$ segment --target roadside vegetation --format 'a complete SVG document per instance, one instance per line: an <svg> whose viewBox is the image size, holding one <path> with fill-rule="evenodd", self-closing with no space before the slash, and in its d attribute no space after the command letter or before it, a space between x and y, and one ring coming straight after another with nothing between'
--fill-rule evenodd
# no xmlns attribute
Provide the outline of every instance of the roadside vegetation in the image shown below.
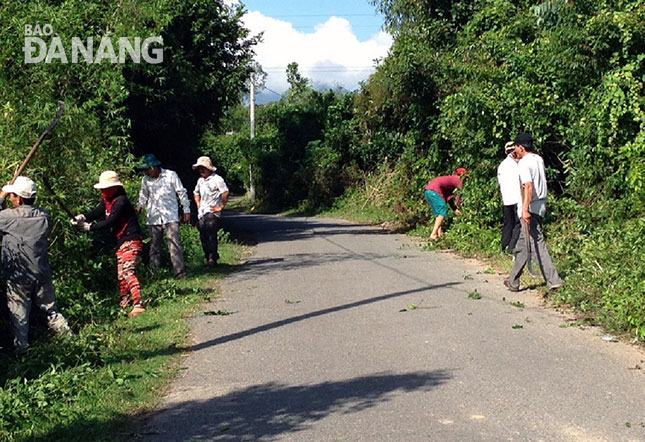
<svg viewBox="0 0 645 442"><path fill-rule="evenodd" d="M242 107L228 113L219 132L207 132L207 150L223 164L228 157L237 159L227 173L244 186L249 186L249 169L253 170L258 198L255 210L282 211L289 209L310 214L328 210L370 222L395 222L401 228L426 236L431 214L423 198L423 186L434 176L452 173L459 165L467 168L471 176L462 190L463 215L445 223L446 235L432 247L445 247L489 257L500 257L500 229L502 206L497 187L496 168L503 158L503 145L521 131L531 132L546 163L550 193L545 229L550 250L567 285L548 298L558 305L575 310L583 319L634 339L645 339L645 270L641 263L645 248L645 23L645 7L636 0L546 1L500 0L454 1L373 0L374 5L385 15L387 29L395 38L388 57L378 62L376 71L357 92L316 91L293 63L288 70L290 88L281 100L258 108L255 140L250 141L246 113Z"/></svg>
<svg viewBox="0 0 645 442"><path fill-rule="evenodd" d="M214 273L203 270L196 227L181 227L189 277L177 282L168 274L150 275L145 264L139 266L146 312L132 319L119 312L113 242L100 234L81 235L70 226L67 210L75 214L93 208L101 197L93 186L102 170L118 171L131 201L136 201L141 175L132 170L140 154L152 153L181 176L184 186L191 192L198 177L190 166L200 154L199 141L207 125L216 124L228 105L241 101L256 40L239 22L241 8L231 10L219 2L205 0L95 1L60 1L0 2L0 183L7 183L55 112L58 100L65 101L66 109L61 120L39 148L23 174L35 180L39 189L36 204L51 212L50 257L58 305L76 334L68 339L50 337L36 311L32 315L29 353L19 357L13 354L3 283L0 290L0 440L124 440L137 430L130 426L132 414L154 405L171 375L178 369L179 355L188 347L185 317L205 300L217 297L215 278L235 265L242 247L231 243L224 245L223 262ZM164 64L136 63L128 57L124 63L64 63L57 59L49 63L24 63L25 25L34 30L49 25L52 35L36 34L49 45L56 36L70 55L72 38L93 38L95 53L103 36L109 36L118 55L119 38L163 37Z"/></svg>
<svg viewBox="0 0 645 442"><path fill-rule="evenodd" d="M77 335L70 337L47 337L45 326L35 328L36 335L28 352L20 357L0 353L0 440L11 441L32 440L99 441L126 440L139 433L132 416L154 407L171 377L180 369L181 355L191 349L186 317L197 312L201 304L219 297L217 280L235 268L244 252L244 247L228 240L227 234L222 235L221 260L215 271L204 267L199 239L194 227L182 225L181 238L186 254L187 278L174 280L169 269L156 275L140 272L146 313L130 318L119 309L115 290L105 283L105 288L95 294L97 300L105 300L98 305L87 305L85 309L93 311L93 320L83 324L71 323Z"/></svg>
<svg viewBox="0 0 645 442"><path fill-rule="evenodd" d="M253 46L260 40L239 24L243 8L228 9L222 2L210 0L42 1L0 3L0 182L7 182L55 111L58 100L65 100L67 111L24 172L39 184L38 204L51 212L50 252L58 303L77 335L69 339L52 339L34 322L32 348L23 358L12 356L6 309L0 315L0 440L105 440L125 438L136 430L128 426L130 413L149 407L177 367L178 356L187 345L185 318L202 300L216 296L210 275L199 270L196 230L188 227L181 229L192 276L182 281L142 273L147 313L128 320L117 309L113 246L100 235L79 235L69 224L65 208L75 213L93 207L99 195L92 187L102 170L117 170L131 199L137 194L140 177L132 171L138 155L153 152L165 166L178 172L186 188L192 189L198 177L189 167L200 154L210 155L233 191L248 189L252 175L257 193L252 210L315 214L327 211L374 223L389 222L422 236L428 233L430 213L421 192L428 179L466 166L471 176L463 190L463 216L446 220L446 235L432 245L499 259L501 208L495 170L502 159L502 147L520 131L532 131L547 166L550 197L546 229L549 247L566 285L548 299L577 313L585 320L641 342L645 337L645 180L645 8L640 0L543 1L511 0L373 0L395 42L390 52L358 91L316 90L293 62L286 71L290 87L279 101L257 107L255 139L249 140L248 110L241 102L253 64ZM164 43L164 64L23 63L24 25L49 24L67 47L73 37L162 36ZM235 263L241 247L229 243L222 272Z"/></svg>

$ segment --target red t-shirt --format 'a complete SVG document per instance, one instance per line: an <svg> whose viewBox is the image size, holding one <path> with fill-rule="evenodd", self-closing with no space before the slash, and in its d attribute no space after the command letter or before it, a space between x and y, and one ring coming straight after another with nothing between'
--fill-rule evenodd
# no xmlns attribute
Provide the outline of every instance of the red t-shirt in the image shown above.
<svg viewBox="0 0 645 442"><path fill-rule="evenodd" d="M446 202L453 198L454 189L462 187L462 182L458 175L448 175L446 176L440 176L429 181L425 188L427 190L432 190L439 194Z"/></svg>

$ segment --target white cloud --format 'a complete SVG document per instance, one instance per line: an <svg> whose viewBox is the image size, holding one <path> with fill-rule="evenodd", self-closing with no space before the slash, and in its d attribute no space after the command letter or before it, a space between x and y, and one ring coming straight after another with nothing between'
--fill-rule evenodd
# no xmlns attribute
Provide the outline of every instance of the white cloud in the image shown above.
<svg viewBox="0 0 645 442"><path fill-rule="evenodd" d="M391 36L383 32L378 32L366 41L359 41L352 30L350 22L344 18L332 16L326 22L318 24L312 33L306 33L296 30L291 23L266 16L257 11L249 11L243 18L244 25L255 35L263 31L263 41L255 47L257 61L268 74L266 82L267 88L279 93L284 92L288 87L285 71L288 64L294 61L298 63L300 73L313 81L314 86L329 87L341 86L349 90L357 89L359 81L365 80L374 70L374 60L386 56L392 42Z"/></svg>

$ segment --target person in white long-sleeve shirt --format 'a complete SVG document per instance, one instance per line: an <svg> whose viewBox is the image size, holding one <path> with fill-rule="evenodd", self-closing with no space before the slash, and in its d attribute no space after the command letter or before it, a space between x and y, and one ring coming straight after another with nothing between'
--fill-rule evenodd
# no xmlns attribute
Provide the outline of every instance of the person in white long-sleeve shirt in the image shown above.
<svg viewBox="0 0 645 442"><path fill-rule="evenodd" d="M501 237L501 247L503 252L512 253L518 240L521 225L518 214L518 204L521 204L521 189L519 177L518 161L514 154L515 146L514 141L507 142L504 149L506 157L499 165L497 171L497 176L503 203L503 225Z"/></svg>
<svg viewBox="0 0 645 442"><path fill-rule="evenodd" d="M153 154L146 154L137 168L144 171L145 175L142 179L137 207L139 211L144 208L146 212L146 222L151 240L149 254L151 270L156 271L160 268L161 260L161 246L162 236L164 232L166 237L174 275L177 279L185 276L185 263L179 237L179 215L178 198L181 203L183 211L183 222L190 222L190 205L187 192L175 171L162 168L160 163Z"/></svg>

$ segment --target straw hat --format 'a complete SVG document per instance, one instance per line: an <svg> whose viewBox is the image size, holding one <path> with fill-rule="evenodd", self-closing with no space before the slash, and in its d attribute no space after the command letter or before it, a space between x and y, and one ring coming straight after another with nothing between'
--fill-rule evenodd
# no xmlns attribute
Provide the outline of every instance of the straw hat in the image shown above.
<svg viewBox="0 0 645 442"><path fill-rule="evenodd" d="M207 156L202 156L198 158L196 163L192 165L192 169L196 169L200 166L212 171L214 171L217 169L213 165L210 158Z"/></svg>
<svg viewBox="0 0 645 442"><path fill-rule="evenodd" d="M14 184L8 184L2 187L2 191L9 193L13 193L23 198L28 199L32 198L36 196L36 186L34 182L30 179L24 176L20 176L15 179Z"/></svg>
<svg viewBox="0 0 645 442"><path fill-rule="evenodd" d="M94 185L94 188L99 189L105 189L110 187L119 186L123 186L119 179L118 174L114 171L108 170L101 173L98 183Z"/></svg>

